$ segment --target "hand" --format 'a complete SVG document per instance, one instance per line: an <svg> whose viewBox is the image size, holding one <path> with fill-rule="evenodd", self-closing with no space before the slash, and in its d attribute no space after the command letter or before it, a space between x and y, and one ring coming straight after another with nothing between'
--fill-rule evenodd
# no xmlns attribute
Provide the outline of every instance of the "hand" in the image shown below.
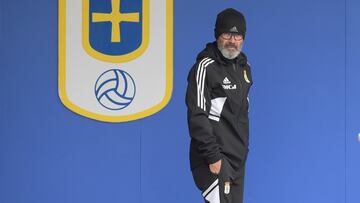
<svg viewBox="0 0 360 203"><path fill-rule="evenodd" d="M220 159L219 161L218 161L214 163L209 165L209 167L210 171L214 174L219 174L219 173L221 169L221 163L222 163Z"/></svg>

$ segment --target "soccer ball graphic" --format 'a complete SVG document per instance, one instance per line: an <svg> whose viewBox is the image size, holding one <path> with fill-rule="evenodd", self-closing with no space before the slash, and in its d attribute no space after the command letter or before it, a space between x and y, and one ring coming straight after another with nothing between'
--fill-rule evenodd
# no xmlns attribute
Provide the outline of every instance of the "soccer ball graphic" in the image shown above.
<svg viewBox="0 0 360 203"><path fill-rule="evenodd" d="M126 72L122 70L118 69L111 69L101 74L97 80L95 84L95 95L99 103L104 107L110 110L120 110L125 108L133 101L136 91L135 83L132 77Z"/></svg>

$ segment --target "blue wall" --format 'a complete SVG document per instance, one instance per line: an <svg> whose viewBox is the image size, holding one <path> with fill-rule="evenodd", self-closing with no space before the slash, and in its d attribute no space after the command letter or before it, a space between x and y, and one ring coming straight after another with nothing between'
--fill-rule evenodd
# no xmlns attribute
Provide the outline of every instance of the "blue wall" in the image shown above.
<svg viewBox="0 0 360 203"><path fill-rule="evenodd" d="M359 92L360 82L359 78L360 74L360 60L359 56L360 50L360 26L359 22L360 14L360 2L355 0L347 0L346 27L346 147L346 194L347 202L352 203L356 203L360 201L359 193L360 179L360 162L359 158L360 150L360 143L355 141L360 137L360 90Z"/></svg>
<svg viewBox="0 0 360 203"><path fill-rule="evenodd" d="M224 8L234 7L244 12L247 18L248 26L245 49L253 68L254 85L250 97L251 137L246 179L245 203L358 203L360 198L357 194L360 181L360 163L356 157L360 152L360 145L357 141L360 120L359 65L360 4L355 0L281 0L233 1L183 0L174 2L174 88L171 101L162 111L152 116L132 122L112 124L94 121L74 114L62 105L57 94L57 1L0 0L0 87L1 91L0 114L0 203L66 203L77 202L95 203L112 202L131 203L202 202L200 194L194 186L189 168L188 157L189 136L187 131L184 98L187 74L197 55L206 42L213 40L213 30L216 14Z"/></svg>

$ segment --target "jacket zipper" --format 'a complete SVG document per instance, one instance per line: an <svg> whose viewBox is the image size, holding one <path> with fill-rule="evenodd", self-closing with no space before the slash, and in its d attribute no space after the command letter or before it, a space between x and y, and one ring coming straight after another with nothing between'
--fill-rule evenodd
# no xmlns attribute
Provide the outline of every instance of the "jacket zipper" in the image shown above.
<svg viewBox="0 0 360 203"><path fill-rule="evenodd" d="M240 88L239 91L240 97L246 97L245 98L246 100L247 98L246 99L247 96L245 92L244 93L245 88L244 90L243 85L242 75L239 75L239 82L238 80ZM236 70L238 66L238 64L233 63L233 65L232 63L235 74L239 74L238 73ZM241 102L241 108L240 106L241 111L243 111L245 106L244 100L244 98L243 98ZM240 71L241 73L241 68Z"/></svg>

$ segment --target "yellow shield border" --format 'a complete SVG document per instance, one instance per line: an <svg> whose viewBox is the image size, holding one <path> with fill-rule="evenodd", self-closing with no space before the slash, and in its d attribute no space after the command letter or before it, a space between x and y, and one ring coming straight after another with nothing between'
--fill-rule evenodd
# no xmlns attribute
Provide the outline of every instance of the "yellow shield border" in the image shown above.
<svg viewBox="0 0 360 203"><path fill-rule="evenodd" d="M89 40L89 0L82 0L83 10L83 15L82 19L83 19L82 23L83 29L82 43L84 48L89 55L99 60L109 62L118 63L130 61L138 57L145 51L148 46L149 36L149 0L143 0L142 25L142 42L139 48L127 54L116 56L107 55L97 51L91 47Z"/></svg>
<svg viewBox="0 0 360 203"><path fill-rule="evenodd" d="M170 99L172 94L173 84L173 0L166 0L166 68L166 82L165 95L161 101L157 104L150 108L140 112L129 115L121 116L108 116L95 113L89 111L78 106L71 102L67 96L66 89L66 0L58 0L58 59L58 93L61 101L67 108L76 113L89 118L96 120L108 122L123 122L135 120L143 118L151 115L156 113L166 106Z"/></svg>

